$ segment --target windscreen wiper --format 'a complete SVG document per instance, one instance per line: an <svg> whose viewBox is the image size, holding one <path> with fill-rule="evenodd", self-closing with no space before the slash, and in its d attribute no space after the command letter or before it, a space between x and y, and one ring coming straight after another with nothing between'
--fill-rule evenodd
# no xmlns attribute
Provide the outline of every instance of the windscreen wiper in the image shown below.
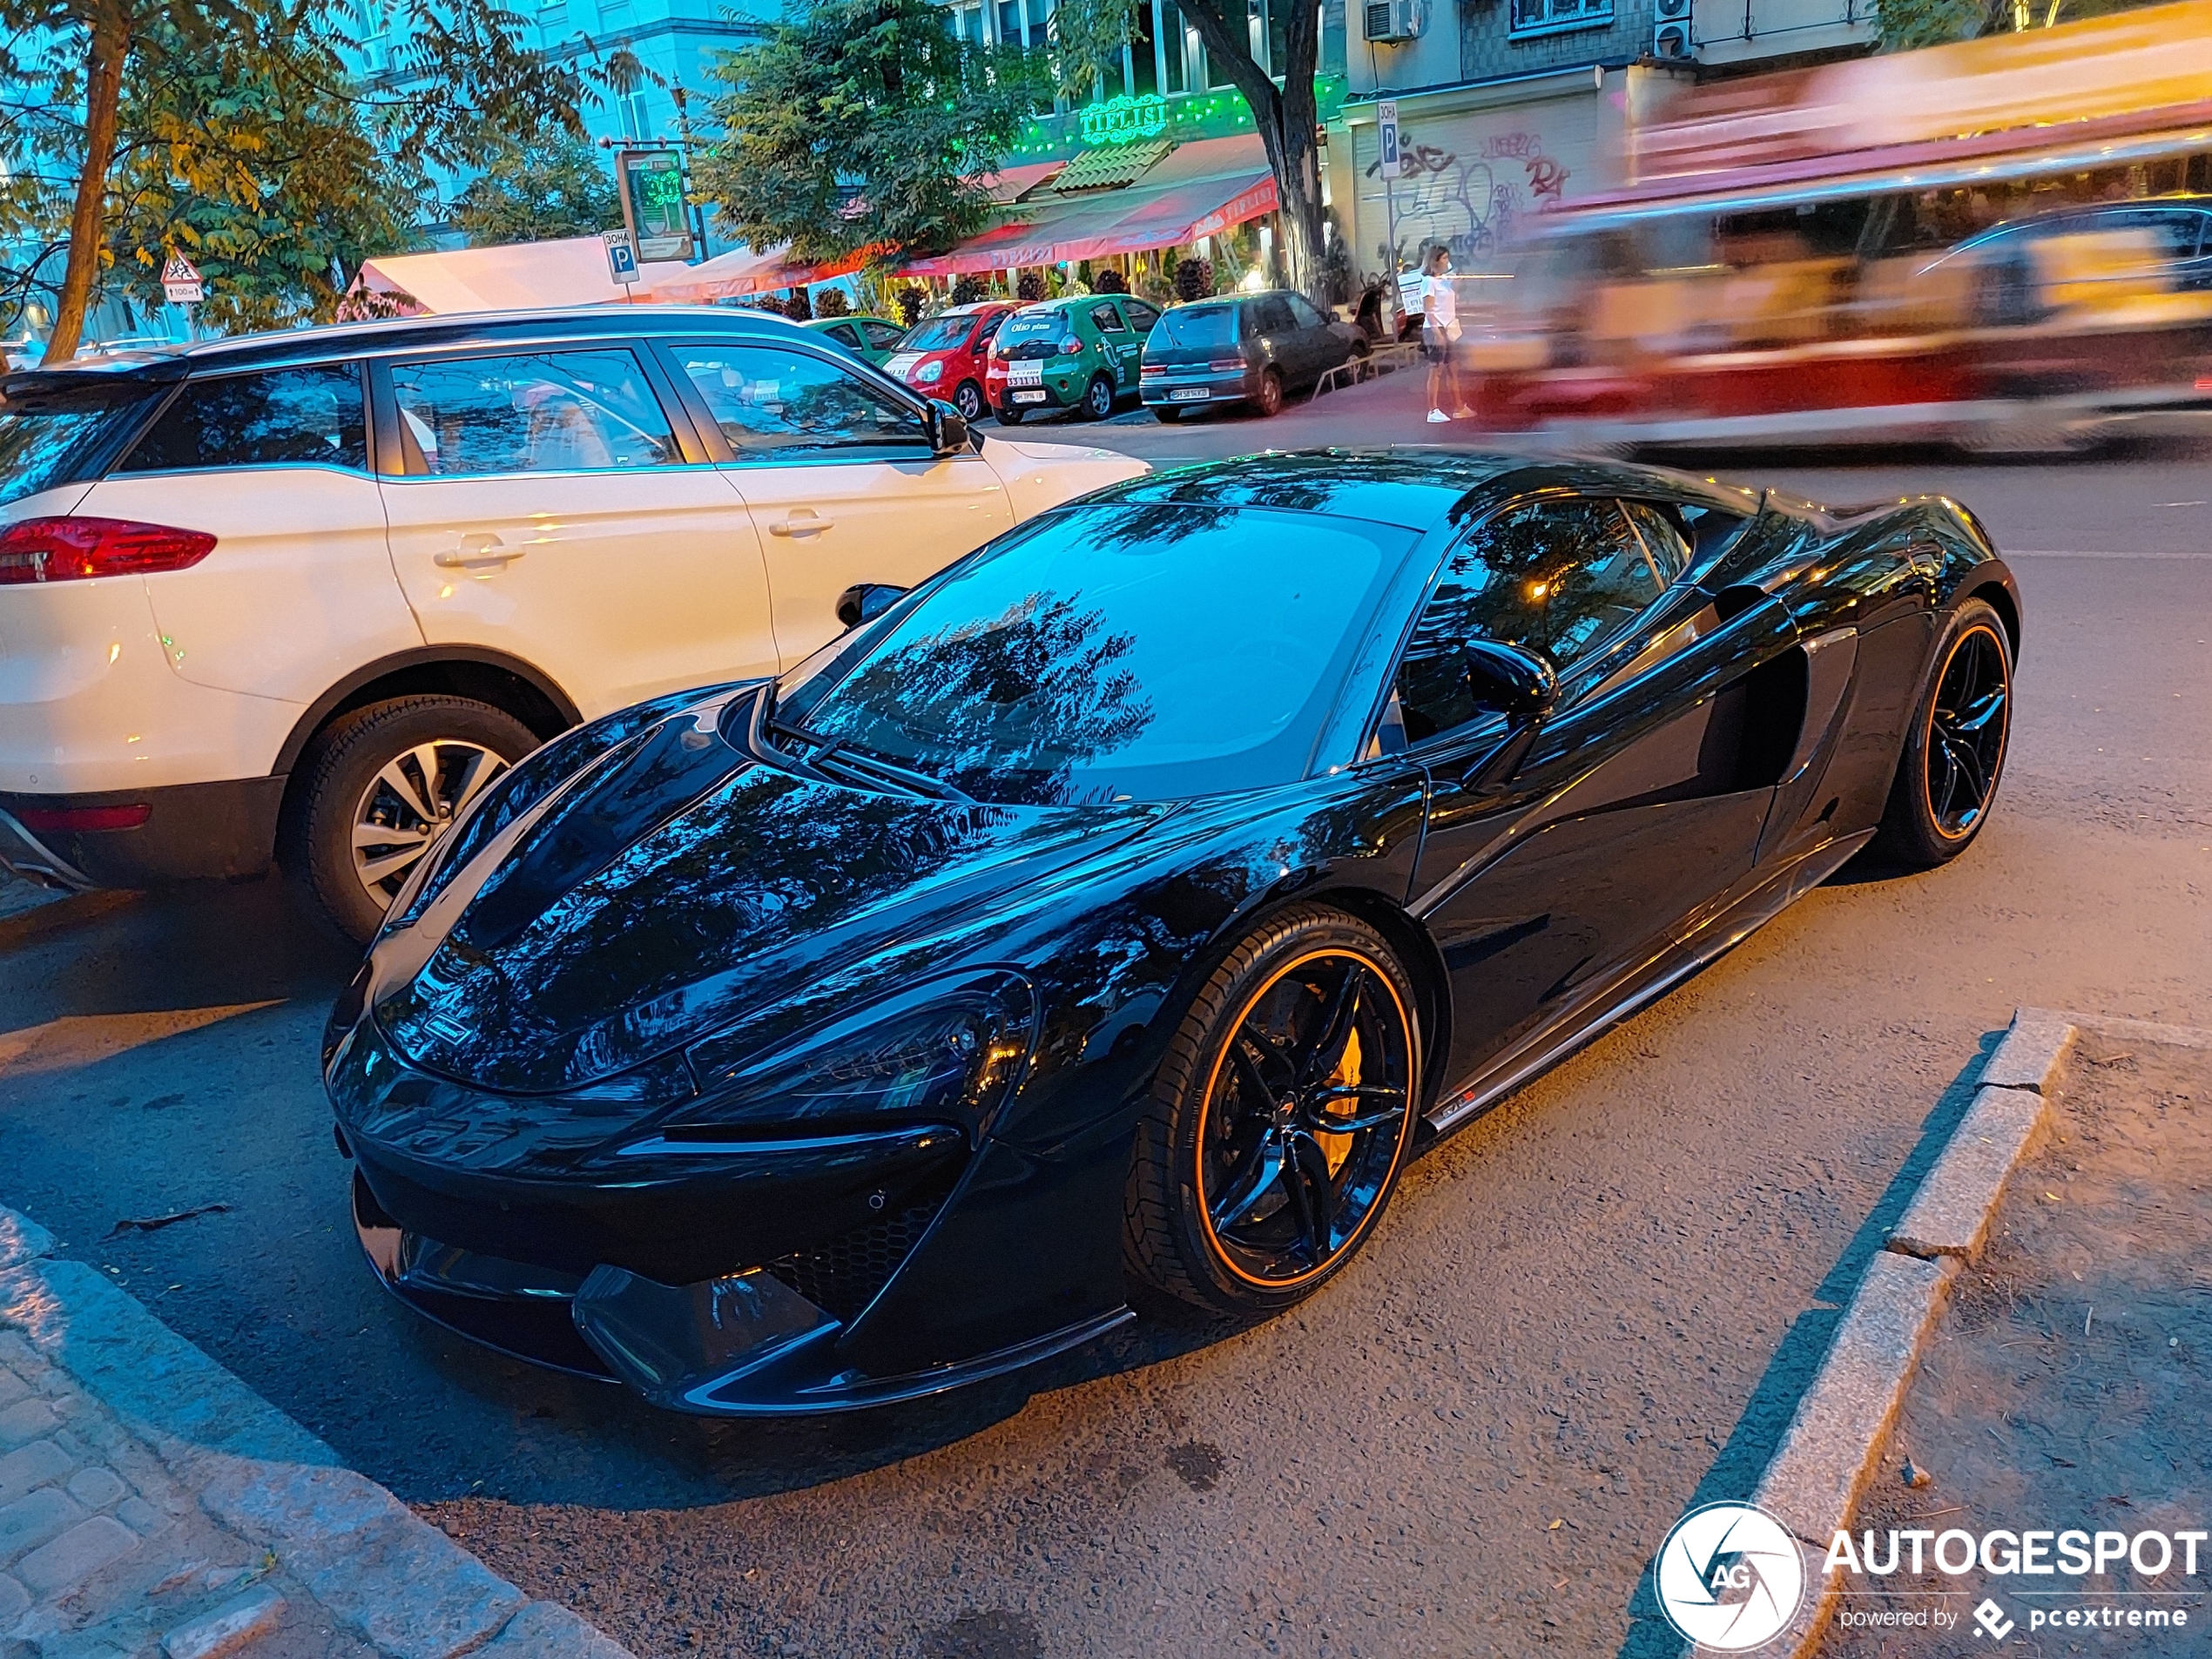
<svg viewBox="0 0 2212 1659"><path fill-rule="evenodd" d="M932 798L974 805L973 799L954 787L925 773L880 757L840 738L821 733L769 712L763 728L770 735L807 745L807 752L793 757L816 772L833 776L838 771L853 775L864 781L887 785Z"/></svg>

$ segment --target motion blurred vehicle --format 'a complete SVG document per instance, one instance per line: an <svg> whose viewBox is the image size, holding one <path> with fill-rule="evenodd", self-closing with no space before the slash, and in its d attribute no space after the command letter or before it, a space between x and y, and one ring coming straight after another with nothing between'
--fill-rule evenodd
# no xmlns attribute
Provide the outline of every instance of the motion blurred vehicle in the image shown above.
<svg viewBox="0 0 2212 1659"><path fill-rule="evenodd" d="M2212 3L2192 0L2071 24L1675 90L1631 132L1632 182L1541 217L1498 315L1471 329L1461 355L1479 383L1478 408L1490 424L1601 447L1936 441L1980 453L2054 453L2125 434L2192 434L2212 428L2211 130L2204 125L2204 89L2212 84Z"/></svg>
<svg viewBox="0 0 2212 1659"><path fill-rule="evenodd" d="M795 665L832 637L871 591L910 586L1004 529L1093 488L1143 472L1143 464L1102 451L983 439L960 418L788 322L751 311L613 307L397 321L253 336L6 375L0 401L0 864L67 888L258 874L273 858L338 929L367 939L413 865L500 773L549 737L642 698Z"/></svg>
<svg viewBox="0 0 2212 1659"><path fill-rule="evenodd" d="M1144 343L1140 368L1141 401L1163 421L1174 421L1188 408L1244 403L1264 417L1278 414L1289 392L1310 389L1325 374L1370 351L1368 341L1359 327L1326 317L1299 293L1276 289L1184 305L1163 312Z"/></svg>
<svg viewBox="0 0 2212 1659"><path fill-rule="evenodd" d="M1004 300L988 300L947 310L909 330L884 365L887 372L925 395L948 400L969 421L980 421L990 410L984 390L989 347L1007 317L1017 307Z"/></svg>
<svg viewBox="0 0 2212 1659"><path fill-rule="evenodd" d="M1753 931L1873 840L1914 868L1957 858L1988 821L2005 761L2021 612L2013 578L1971 514L1934 497L1846 512L1656 469L1413 448L1253 455L1119 483L1006 533L779 677L651 701L560 738L499 780L413 876L327 1028L324 1061L363 1250L384 1285L423 1315L511 1354L624 1384L665 1408L725 1415L836 1411L934 1393L1065 1351L1145 1309L1190 1320L1264 1318L1311 1296L1371 1238L1410 1157Z"/></svg>
<svg viewBox="0 0 2212 1659"><path fill-rule="evenodd" d="M1157 307L1129 294L1090 294L1031 304L1015 312L1001 327L988 350L985 388L987 400L1001 421L1014 426L1032 413L1073 409L1083 419L1107 419L1122 401L1138 395L1140 360L1144 341L1161 314Z"/></svg>
<svg viewBox="0 0 2212 1659"><path fill-rule="evenodd" d="M887 361L906 333L900 326L886 319L862 314L849 314L838 318L814 318L800 326L828 337L867 362L879 367Z"/></svg>

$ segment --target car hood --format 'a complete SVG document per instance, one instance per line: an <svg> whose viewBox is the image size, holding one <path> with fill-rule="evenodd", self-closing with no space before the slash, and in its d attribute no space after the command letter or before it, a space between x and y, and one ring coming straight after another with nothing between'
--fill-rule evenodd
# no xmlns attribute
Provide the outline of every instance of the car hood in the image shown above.
<svg viewBox="0 0 2212 1659"><path fill-rule="evenodd" d="M379 954L421 965L374 991L377 1023L407 1058L428 1070L505 1093L568 1091L632 1069L838 979L873 981L868 963L895 965L902 946L929 941L966 913L1140 830L1164 809L1133 805L1038 808L942 800L853 787L806 775L705 736L688 712L656 723L609 754L519 835L494 840L454 877L415 927L447 927L434 946L402 929L380 942Z"/></svg>

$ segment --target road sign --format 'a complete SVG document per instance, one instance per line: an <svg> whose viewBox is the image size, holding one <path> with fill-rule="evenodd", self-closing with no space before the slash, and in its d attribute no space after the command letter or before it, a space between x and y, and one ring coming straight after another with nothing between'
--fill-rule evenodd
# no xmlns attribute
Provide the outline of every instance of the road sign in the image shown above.
<svg viewBox="0 0 2212 1659"><path fill-rule="evenodd" d="M612 231L603 233L612 281L622 285L633 285L639 280L638 261L627 231Z"/></svg>
<svg viewBox="0 0 2212 1659"><path fill-rule="evenodd" d="M1400 142L1397 105L1393 99L1378 103L1379 174L1385 179L1393 179L1401 176Z"/></svg>
<svg viewBox="0 0 2212 1659"><path fill-rule="evenodd" d="M186 257L179 253L171 255L163 266L161 279L165 299L172 303L196 303L204 300L204 284L201 273Z"/></svg>
<svg viewBox="0 0 2212 1659"><path fill-rule="evenodd" d="M687 216L681 158L672 150L619 151L616 157L617 178L620 185L626 227L631 232L639 261L688 259L692 253L692 236Z"/></svg>

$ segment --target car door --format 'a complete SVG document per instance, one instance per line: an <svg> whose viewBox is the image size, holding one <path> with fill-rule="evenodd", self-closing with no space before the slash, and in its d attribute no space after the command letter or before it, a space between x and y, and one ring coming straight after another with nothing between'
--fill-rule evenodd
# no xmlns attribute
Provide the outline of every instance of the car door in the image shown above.
<svg viewBox="0 0 2212 1659"><path fill-rule="evenodd" d="M473 351L396 359L376 366L377 391L401 456L380 480L394 566L428 642L490 647L534 664L557 681L587 718L664 691L777 671L766 568L749 512L689 428L671 419L636 344L599 339L525 350Z"/></svg>
<svg viewBox="0 0 2212 1659"><path fill-rule="evenodd" d="M1780 605L1755 603L1699 631L1710 597L1676 584L1689 556L1686 541L1659 533L1660 510L1639 523L1611 498L1554 494L1508 506L1471 530L1452 551L1399 669L1393 708L1431 772L1431 810L1414 884L1414 906L1435 934L1452 981L1454 1019L1447 1077L1453 1083L1659 949L1687 921L1750 873L1777 770L1761 665L1789 650L1792 631ZM1531 735L1517 766L1501 766L1501 748L1516 735L1475 714L1457 651L1470 637L1518 644L1549 659L1561 673L1561 700Z"/></svg>
<svg viewBox="0 0 2212 1659"><path fill-rule="evenodd" d="M1117 305L1109 300L1103 300L1088 307L1088 318L1100 337L1103 361L1112 374L1117 395L1134 390L1138 383L1142 340L1133 333Z"/></svg>
<svg viewBox="0 0 2212 1659"><path fill-rule="evenodd" d="M777 646L786 666L800 661L840 631L837 598L854 583L913 586L1014 523L1008 491L991 466L971 448L936 456L919 405L829 357L799 346L671 341L664 349L711 430L725 474L750 509L765 554Z"/></svg>
<svg viewBox="0 0 2212 1659"><path fill-rule="evenodd" d="M1345 361L1349 354L1349 346L1333 330L1328 319L1302 294L1293 293L1285 296L1298 331L1301 381L1312 381Z"/></svg>
<svg viewBox="0 0 2212 1659"><path fill-rule="evenodd" d="M1305 375L1300 333L1285 296L1270 293L1255 298L1247 312L1247 339L1255 332L1265 353L1266 361L1276 368L1287 388L1300 385Z"/></svg>
<svg viewBox="0 0 2212 1659"><path fill-rule="evenodd" d="M369 470L363 372L359 362L338 362L192 379L179 389L155 423L78 507L82 515L174 525L215 534L216 548L192 568L145 577L165 653L179 677L205 686L307 704L359 666L423 642L393 574L379 489Z"/></svg>

